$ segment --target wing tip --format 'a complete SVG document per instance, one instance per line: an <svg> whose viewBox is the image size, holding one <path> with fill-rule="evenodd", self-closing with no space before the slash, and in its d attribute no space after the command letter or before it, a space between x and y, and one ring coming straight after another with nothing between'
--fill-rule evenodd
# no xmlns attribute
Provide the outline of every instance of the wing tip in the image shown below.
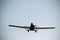
<svg viewBox="0 0 60 40"><path fill-rule="evenodd" d="M12 27L14 25L9 25L7 26Z"/></svg>

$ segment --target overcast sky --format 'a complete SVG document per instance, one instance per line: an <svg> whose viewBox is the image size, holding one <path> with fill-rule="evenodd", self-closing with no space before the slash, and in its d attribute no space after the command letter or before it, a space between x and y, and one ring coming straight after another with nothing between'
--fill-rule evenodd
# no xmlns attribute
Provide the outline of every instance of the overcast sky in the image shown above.
<svg viewBox="0 0 60 40"><path fill-rule="evenodd" d="M1 0L1 16L0 14L1 18L1 25L0 23L1 27L1 40L56 40L60 40L59 38L60 36L59 32L60 34L59 30L60 26L59 23L60 23L59 19L60 21L59 8L59 3L60 1L58 0ZM36 34L34 31L28 32L27 33L26 29L16 28L12 28L7 25L12 24L24 26L29 26L32 21L34 24L35 25L37 25L37 27L44 26L54 26L57 28L50 30L52 29L46 29L38 30L38 31Z"/></svg>

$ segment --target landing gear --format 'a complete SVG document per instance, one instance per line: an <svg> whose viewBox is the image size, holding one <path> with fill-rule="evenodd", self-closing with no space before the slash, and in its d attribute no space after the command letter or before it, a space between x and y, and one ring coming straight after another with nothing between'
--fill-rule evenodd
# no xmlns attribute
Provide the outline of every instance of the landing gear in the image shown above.
<svg viewBox="0 0 60 40"><path fill-rule="evenodd" d="M34 31L37 32L37 30Z"/></svg>
<svg viewBox="0 0 60 40"><path fill-rule="evenodd" d="M27 30L28 32L31 31L35 31L36 34L37 30Z"/></svg>
<svg viewBox="0 0 60 40"><path fill-rule="evenodd" d="M28 31L29 33L29 30Z"/></svg>

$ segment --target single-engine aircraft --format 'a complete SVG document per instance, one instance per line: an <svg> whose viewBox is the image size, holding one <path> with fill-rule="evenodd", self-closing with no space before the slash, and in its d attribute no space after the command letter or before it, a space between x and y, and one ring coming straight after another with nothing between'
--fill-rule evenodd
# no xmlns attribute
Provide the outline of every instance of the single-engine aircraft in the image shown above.
<svg viewBox="0 0 60 40"><path fill-rule="evenodd" d="M20 26L12 25L8 25L11 27L15 27L22 28L29 29L26 31L30 32L28 31L33 31L37 32L36 28L37 29L55 29L55 27L36 27L36 24L35 26L32 22L30 26Z"/></svg>

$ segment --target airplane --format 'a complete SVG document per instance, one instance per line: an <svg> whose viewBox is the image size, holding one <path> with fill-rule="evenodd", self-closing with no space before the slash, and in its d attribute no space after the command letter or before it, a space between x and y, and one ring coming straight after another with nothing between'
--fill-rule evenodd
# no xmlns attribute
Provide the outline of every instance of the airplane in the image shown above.
<svg viewBox="0 0 60 40"><path fill-rule="evenodd" d="M30 25L31 26L21 26L11 25L7 25L11 27L23 28L28 29L27 31L30 32L28 31L33 31L37 32L38 30L35 29L55 29L55 27L36 27L36 24L35 26L32 22Z"/></svg>

